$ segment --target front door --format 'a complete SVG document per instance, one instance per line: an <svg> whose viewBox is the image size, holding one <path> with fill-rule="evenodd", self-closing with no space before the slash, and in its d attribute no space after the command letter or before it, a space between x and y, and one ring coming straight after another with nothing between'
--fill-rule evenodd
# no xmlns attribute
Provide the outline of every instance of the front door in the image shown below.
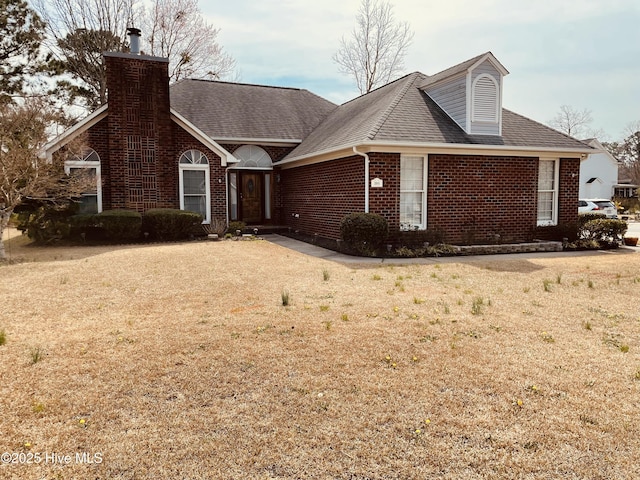
<svg viewBox="0 0 640 480"><path fill-rule="evenodd" d="M263 193L262 181L263 177L262 173L241 172L240 193L241 219L248 224L258 224L262 222L263 216L262 205Z"/></svg>

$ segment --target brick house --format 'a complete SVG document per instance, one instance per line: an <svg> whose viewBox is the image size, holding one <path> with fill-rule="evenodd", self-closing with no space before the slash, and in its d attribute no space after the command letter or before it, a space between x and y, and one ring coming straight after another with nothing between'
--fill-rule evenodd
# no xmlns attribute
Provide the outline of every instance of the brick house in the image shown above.
<svg viewBox="0 0 640 480"><path fill-rule="evenodd" d="M508 72L490 51L430 77L417 71L338 107L306 90L198 80L183 80L169 87L167 59L122 53L105 53L108 76L108 103L54 140L46 147L49 157L80 133L85 135L88 148L85 157L67 162L67 169L89 168L96 172L96 191L86 193L87 210L132 209L142 212L150 208L168 207L199 211L208 223L213 217L255 225L280 225L306 234L338 239L340 218L351 212L366 211L381 214L388 220L391 232L436 227L445 231L449 244L469 242L470 232L477 244L499 235L505 241L525 241L535 226L576 221L580 163L593 149L587 145L502 107L503 78Z"/></svg>

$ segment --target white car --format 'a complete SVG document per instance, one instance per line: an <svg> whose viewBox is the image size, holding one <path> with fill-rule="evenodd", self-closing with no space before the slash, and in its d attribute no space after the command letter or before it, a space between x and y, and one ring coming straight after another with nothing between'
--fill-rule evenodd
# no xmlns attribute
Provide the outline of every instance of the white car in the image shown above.
<svg viewBox="0 0 640 480"><path fill-rule="evenodd" d="M591 213L603 215L607 218L617 218L617 210L615 205L610 200L602 199L579 199L578 209L578 213Z"/></svg>

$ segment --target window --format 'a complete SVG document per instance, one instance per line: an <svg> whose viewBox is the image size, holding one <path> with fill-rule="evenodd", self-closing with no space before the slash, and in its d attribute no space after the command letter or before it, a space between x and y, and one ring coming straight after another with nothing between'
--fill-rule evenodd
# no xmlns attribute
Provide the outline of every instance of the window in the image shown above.
<svg viewBox="0 0 640 480"><path fill-rule="evenodd" d="M491 76L486 74L482 74L475 79L472 90L473 94L472 107L472 121L477 122L481 122L498 123L498 85L495 79Z"/></svg>
<svg viewBox="0 0 640 480"><path fill-rule="evenodd" d="M416 156L401 156L400 181L400 226L401 230L414 230L426 228L426 161L424 157Z"/></svg>
<svg viewBox="0 0 640 480"><path fill-rule="evenodd" d="M558 187L558 160L540 160L539 164L538 187L537 220L537 225L557 225Z"/></svg>
<svg viewBox="0 0 640 480"><path fill-rule="evenodd" d="M71 175L74 173L86 173L95 180L91 184L95 184L95 188L83 193L79 205L78 213L98 213L102 211L101 173L99 155L93 149L88 149L80 155L76 156L72 159L66 161L64 167L66 174Z"/></svg>
<svg viewBox="0 0 640 480"><path fill-rule="evenodd" d="M211 215L210 186L210 178L209 163L207 157L201 152L197 150L188 150L181 155L179 162L179 171L180 205L181 209L195 212L201 214L204 219L204 223L209 223Z"/></svg>

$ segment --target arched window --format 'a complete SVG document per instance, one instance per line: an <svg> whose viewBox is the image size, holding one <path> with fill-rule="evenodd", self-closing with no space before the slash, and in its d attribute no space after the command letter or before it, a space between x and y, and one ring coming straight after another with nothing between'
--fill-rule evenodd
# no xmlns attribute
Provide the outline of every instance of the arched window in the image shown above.
<svg viewBox="0 0 640 480"><path fill-rule="evenodd" d="M88 173L95 181L95 188L89 190L83 193L80 200L79 213L98 213L102 211L101 171L100 162L100 158L96 151L92 149L86 149L80 154L74 156L65 162L64 168L66 174L71 175L76 172Z"/></svg>
<svg viewBox="0 0 640 480"><path fill-rule="evenodd" d="M191 211L202 214L205 223L209 223L211 215L210 178L209 162L207 156L198 150L193 149L184 152L179 159L179 173L180 207L183 210Z"/></svg>
<svg viewBox="0 0 640 480"><path fill-rule="evenodd" d="M240 160L240 162L233 165L234 168L245 169L255 168L260 169L272 169L272 160L267 152L261 147L253 145L243 145L233 152L234 157Z"/></svg>
<svg viewBox="0 0 640 480"><path fill-rule="evenodd" d="M482 122L497 123L499 118L498 111L499 104L498 83L491 75L483 74L477 77L473 83L472 92L473 92L472 103L472 121L477 122Z"/></svg>

